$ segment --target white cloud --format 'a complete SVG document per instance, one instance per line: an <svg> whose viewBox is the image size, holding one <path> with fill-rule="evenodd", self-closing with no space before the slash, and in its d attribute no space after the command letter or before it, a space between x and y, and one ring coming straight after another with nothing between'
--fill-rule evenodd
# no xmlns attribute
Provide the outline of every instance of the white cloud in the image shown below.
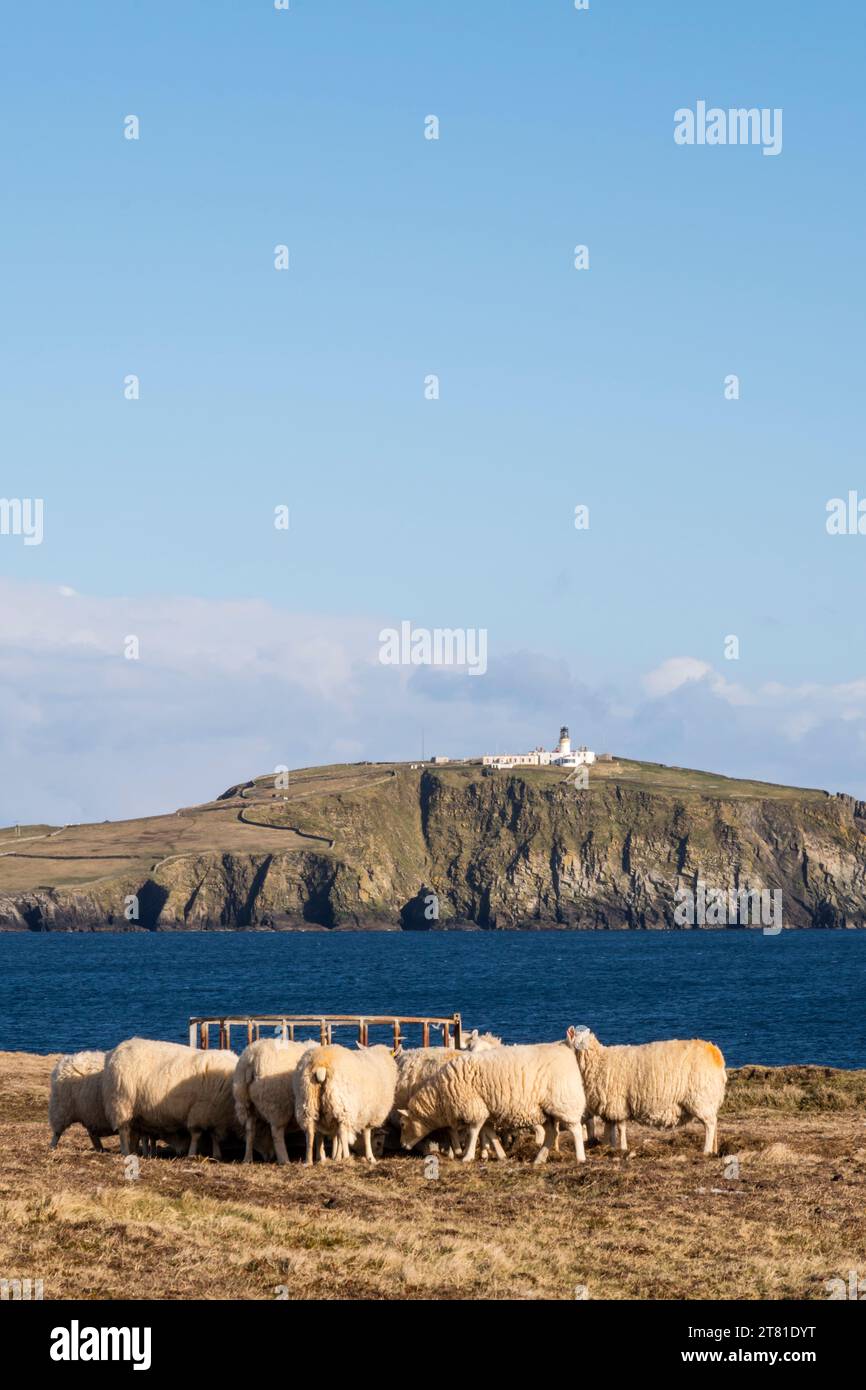
<svg viewBox="0 0 866 1390"><path fill-rule="evenodd" d="M647 694L653 699L666 697L690 683L703 682L708 689L731 705L749 705L755 703L755 695L739 684L728 680L713 669L709 663L692 657L683 656L668 659L643 677L642 682Z"/></svg>
<svg viewBox="0 0 866 1390"><path fill-rule="evenodd" d="M691 657L675 657L667 660L643 677L643 685L650 697L655 698L667 696L689 681L699 681L710 675L712 669L709 664Z"/></svg>
<svg viewBox="0 0 866 1390"><path fill-rule="evenodd" d="M440 670L381 666L378 659L382 615L346 617L292 613L260 601L64 596L59 589L0 580L0 825L14 820L67 822L152 814L213 797L234 781L275 768L357 759L416 759L422 751L467 756L553 744L561 722L569 723L573 738L601 751L799 785L826 786L866 796L866 679L832 685L768 683L754 689L730 681L707 663L686 655L668 659L626 689L591 687L577 680L566 662L529 651L500 653L492 640L488 671L482 679ZM132 634L140 640L140 661L124 659L124 640Z"/></svg>

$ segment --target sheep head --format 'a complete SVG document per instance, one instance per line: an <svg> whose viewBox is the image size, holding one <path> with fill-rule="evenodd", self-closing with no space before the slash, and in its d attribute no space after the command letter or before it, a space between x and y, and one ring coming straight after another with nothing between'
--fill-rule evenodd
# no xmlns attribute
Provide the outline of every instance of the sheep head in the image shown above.
<svg viewBox="0 0 866 1390"><path fill-rule="evenodd" d="M409 1111L404 1109L398 1109L397 1114L400 1121L401 1141L402 1146L407 1149L413 1148L429 1131L422 1121L411 1115Z"/></svg>
<svg viewBox="0 0 866 1390"><path fill-rule="evenodd" d="M574 1049L577 1054L599 1048L598 1039L587 1026L570 1026L567 1031L567 1041Z"/></svg>

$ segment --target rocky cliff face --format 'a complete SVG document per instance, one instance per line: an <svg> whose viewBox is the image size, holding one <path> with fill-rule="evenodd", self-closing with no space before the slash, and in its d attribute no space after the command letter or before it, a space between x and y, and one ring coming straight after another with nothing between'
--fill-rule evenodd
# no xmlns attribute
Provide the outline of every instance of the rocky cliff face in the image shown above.
<svg viewBox="0 0 866 1390"><path fill-rule="evenodd" d="M785 797L682 795L644 790L609 780L582 794L563 781L474 774L461 777L425 770L412 776L396 776L374 788L307 803L306 824L333 837L334 848L262 853L212 852L173 857L150 875L103 880L88 889L52 888L0 897L0 930L73 930L366 929L663 928L675 926L676 892L703 884L710 890L781 889L784 926L866 926L866 804L815 792ZM124 920L123 899L135 893L140 907L137 924Z"/></svg>

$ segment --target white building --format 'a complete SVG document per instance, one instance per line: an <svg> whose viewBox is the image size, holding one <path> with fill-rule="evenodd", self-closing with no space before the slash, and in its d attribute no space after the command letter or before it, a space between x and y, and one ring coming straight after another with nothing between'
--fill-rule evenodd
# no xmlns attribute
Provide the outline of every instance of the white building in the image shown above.
<svg viewBox="0 0 866 1390"><path fill-rule="evenodd" d="M570 768L592 764L596 759L596 754L584 746L573 751L568 728L562 725L557 746L554 750L548 751L539 746L530 753L486 755L482 757L483 765L503 769L507 769L520 766L557 766Z"/></svg>

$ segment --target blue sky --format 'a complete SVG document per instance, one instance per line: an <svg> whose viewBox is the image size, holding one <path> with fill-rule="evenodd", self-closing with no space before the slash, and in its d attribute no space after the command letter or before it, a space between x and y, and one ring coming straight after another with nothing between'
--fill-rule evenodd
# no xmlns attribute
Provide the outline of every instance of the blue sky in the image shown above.
<svg viewBox="0 0 866 1390"><path fill-rule="evenodd" d="M639 756L866 793L866 536L827 536L826 501L866 487L862 424L864 15L858 3L603 3L577 13L570 3L351 3L135 4L118 1L10 13L0 102L4 343L0 371L4 441L0 496L45 498L45 542L0 536L3 752L28 792L5 779L0 816L95 816L161 809L277 763L416 754L420 737L455 754L551 741L563 719L583 741ZM377 668L377 632L404 619L428 626L487 628L491 666L484 680ZM784 150L773 159L753 147L678 147L672 139L675 109L707 104L783 108ZM118 653L132 621L151 635L135 668ZM291 507L290 532L273 530L274 505ZM291 270L273 270L275 244L290 246ZM123 400L126 374L140 375L141 400ZM590 270L574 271L574 244L590 246ZM574 531L575 504L590 505L590 530ZM740 660L723 660L725 635L740 637ZM423 399L426 374L440 376L440 400ZM140 117L141 139L122 138L127 114ZM727 374L740 376L740 400L723 399ZM426 115L439 116L440 140L424 140Z"/></svg>

